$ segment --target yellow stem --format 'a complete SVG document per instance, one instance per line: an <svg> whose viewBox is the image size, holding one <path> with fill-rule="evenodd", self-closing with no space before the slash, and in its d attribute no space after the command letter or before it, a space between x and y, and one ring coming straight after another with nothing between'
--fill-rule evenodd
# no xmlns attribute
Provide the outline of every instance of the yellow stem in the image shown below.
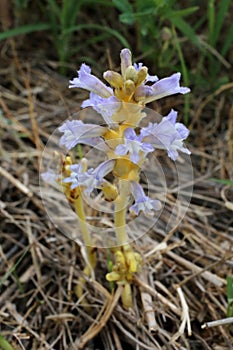
<svg viewBox="0 0 233 350"><path fill-rule="evenodd" d="M78 196L74 203L76 213L79 219L79 223L83 238L84 244L89 247L92 246L92 243L90 234L86 220L86 218L84 210L82 196L80 191L78 195Z"/></svg>
<svg viewBox="0 0 233 350"><path fill-rule="evenodd" d="M81 192L78 188L77 193L77 197L74 202L75 210L79 220L79 223L82 234L83 240L86 247L87 257L87 264L83 271L85 275L90 276L91 274L92 269L95 267L96 263L96 253L92 243L91 237L86 220L85 212L84 211L83 202ZM80 275L78 284L75 288L75 292L79 299L83 296L83 288L85 284L85 278L81 276ZM83 298L81 303L85 304L86 302L85 298Z"/></svg>
<svg viewBox="0 0 233 350"><path fill-rule="evenodd" d="M94 268L96 264L96 254L88 227L84 210L82 197L81 192L79 189L79 194L76 199L74 203L76 212L79 219L79 223L83 238L84 243L86 247L88 262L89 263L91 268Z"/></svg>
<svg viewBox="0 0 233 350"><path fill-rule="evenodd" d="M126 215L128 199L128 191L129 193L128 186L128 182L124 180L120 180L120 185L119 183L120 190L119 194L115 202L115 226L117 242L118 246L122 246L129 242L128 241L128 236L126 230Z"/></svg>

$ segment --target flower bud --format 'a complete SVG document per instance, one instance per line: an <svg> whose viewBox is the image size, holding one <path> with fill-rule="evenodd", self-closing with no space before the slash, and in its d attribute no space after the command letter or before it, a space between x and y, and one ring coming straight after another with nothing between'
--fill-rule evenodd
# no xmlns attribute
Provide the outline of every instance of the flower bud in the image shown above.
<svg viewBox="0 0 233 350"><path fill-rule="evenodd" d="M112 71L109 70L109 71L104 72L103 76L106 81L113 87L115 88L119 88L123 86L123 79L121 75L119 73Z"/></svg>
<svg viewBox="0 0 233 350"><path fill-rule="evenodd" d="M131 96L135 90L135 85L133 81L131 80L127 80L126 82L125 80L124 88L124 92L126 96L127 98L127 96Z"/></svg>
<svg viewBox="0 0 233 350"><path fill-rule="evenodd" d="M129 66L126 70L126 74L125 79L127 80L131 80L135 83L137 82L138 78L138 73L134 67L133 66Z"/></svg>
<svg viewBox="0 0 233 350"><path fill-rule="evenodd" d="M63 172L67 175L69 176L71 171L70 170L70 166L72 163L71 157L70 156L66 156L64 161L63 164Z"/></svg>
<svg viewBox="0 0 233 350"><path fill-rule="evenodd" d="M110 202L115 200L116 199L118 195L118 191L115 185L110 184L112 183L107 182L103 184L102 189L102 190L104 194L105 200L110 201Z"/></svg>
<svg viewBox="0 0 233 350"><path fill-rule="evenodd" d="M125 79L126 69L133 64L132 63L131 53L129 49L126 48L122 50L120 54L121 62L121 70L123 78Z"/></svg>
<svg viewBox="0 0 233 350"><path fill-rule="evenodd" d="M136 83L138 84L136 85L139 85L144 82L147 76L148 70L148 68L144 66L144 67L141 68L138 73L138 79Z"/></svg>
<svg viewBox="0 0 233 350"><path fill-rule="evenodd" d="M82 165L83 172L87 171L88 165L88 160L87 159L83 157L80 162L81 167Z"/></svg>
<svg viewBox="0 0 233 350"><path fill-rule="evenodd" d="M107 281L111 282L120 280L121 278L121 277L120 273L116 272L117 271L113 271L109 273L106 275L106 277Z"/></svg>

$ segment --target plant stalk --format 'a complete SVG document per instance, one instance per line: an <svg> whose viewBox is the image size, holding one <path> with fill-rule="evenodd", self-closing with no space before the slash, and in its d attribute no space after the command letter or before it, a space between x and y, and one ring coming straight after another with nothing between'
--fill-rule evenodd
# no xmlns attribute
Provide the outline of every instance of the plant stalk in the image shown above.
<svg viewBox="0 0 233 350"><path fill-rule="evenodd" d="M115 225L116 237L118 246L122 246L128 243L128 236L126 230L126 215L128 199L128 191L129 193L128 185L129 187L128 182L124 180L120 180L119 186L120 190L119 194L115 202Z"/></svg>

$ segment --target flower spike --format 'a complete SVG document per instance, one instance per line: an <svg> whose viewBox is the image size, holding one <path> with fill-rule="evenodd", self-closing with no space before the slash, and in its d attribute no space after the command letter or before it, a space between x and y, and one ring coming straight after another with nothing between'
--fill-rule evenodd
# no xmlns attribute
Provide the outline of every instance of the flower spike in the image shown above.
<svg viewBox="0 0 233 350"><path fill-rule="evenodd" d="M84 275L94 277L93 270L96 264L95 240L100 228L93 230L93 226L88 224L91 219L93 223L92 214L87 217L85 211L93 196L92 192L98 188L98 195L94 200L106 200L105 206L112 211L106 211L108 226L114 227L115 239L113 252L115 260L106 278L110 282L114 281L122 286L121 299L124 307L129 308L133 306L131 284L134 280L134 274L140 271L142 264L142 258L131 246L128 234L129 228L127 221L130 212L137 216L141 214L156 217L156 211L160 210L162 206L160 201L149 197L140 184L142 167L145 163L148 154L153 152L156 157L156 149L165 150L170 158L175 161L178 157L180 152L190 154L184 143L189 134L189 130L181 123L177 122L177 112L173 110L158 123L149 122L145 127L140 125L141 120L148 115L144 108L146 104L164 97L179 93L186 94L191 90L180 85L181 74L179 72L162 79L148 73L148 68L141 63L133 63L131 51L126 48L120 52L121 66L121 71L106 70L103 74L106 84L91 73L91 68L84 63L80 67L77 77L70 81L69 88L81 88L89 91L89 97L81 103L81 108L89 107L93 109L104 118L104 126L87 123L80 120L65 121L59 129L61 135L59 144L69 150L75 149L73 153L68 155L62 165L62 169L58 175L51 169L42 174L42 178L53 185L57 184L56 188L62 188L65 195L72 204L78 217L80 230L86 247L84 257L86 265L83 271ZM105 152L105 160L97 164L94 168L88 167L88 160L84 157L76 164L78 156L75 146L83 143L86 152L86 145ZM78 298L84 300L83 295L85 278L81 275L76 291ZM104 222L105 215L99 218L98 223ZM87 196L88 201L84 201L82 194ZM107 241L101 236L99 241ZM91 233L95 232L93 241ZM95 165L99 157L95 157ZM134 202L129 204L132 197Z"/></svg>

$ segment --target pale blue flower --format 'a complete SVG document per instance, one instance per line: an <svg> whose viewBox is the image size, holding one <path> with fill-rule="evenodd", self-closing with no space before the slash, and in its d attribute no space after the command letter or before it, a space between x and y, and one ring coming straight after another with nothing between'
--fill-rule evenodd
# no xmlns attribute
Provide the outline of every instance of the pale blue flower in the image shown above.
<svg viewBox="0 0 233 350"><path fill-rule="evenodd" d="M145 142L142 142L142 140L141 136L138 136L132 128L127 128L124 132L124 144L121 144L116 147L115 152L118 155L125 155L129 152L130 159L133 163L137 164L142 157L146 157L147 154L154 151L154 147L150 144Z"/></svg>
<svg viewBox="0 0 233 350"><path fill-rule="evenodd" d="M113 95L113 90L109 87L106 86L103 82L93 75L91 73L91 68L85 64L83 63L81 66L80 70L78 72L78 78L74 78L74 79L70 81L70 83L69 87L72 88L82 88L95 93L104 98L107 98Z"/></svg>
<svg viewBox="0 0 233 350"><path fill-rule="evenodd" d="M93 124L85 124L79 120L73 120L71 121L67 120L62 126L57 129L61 132L64 133L60 140L59 144L64 146L70 150L78 144L85 144L93 146L103 143L101 136L106 132L106 128Z"/></svg>
<svg viewBox="0 0 233 350"><path fill-rule="evenodd" d="M64 179L63 180L64 183L71 183L71 189L73 189L79 187L84 187L84 193L86 193L89 197L91 193L95 188L100 188L104 180L104 177L113 170L115 164L115 160L107 160L99 165L96 169L91 168L86 171L83 171L83 166L80 164L74 164L70 166L71 173L70 176Z"/></svg>
<svg viewBox="0 0 233 350"><path fill-rule="evenodd" d="M174 126L176 130L179 134L180 138L184 140L185 139L187 138L190 132L184 124L178 122L178 124L176 121L178 112L172 109L166 117L163 117L167 119L166 120L170 121L173 126Z"/></svg>
<svg viewBox="0 0 233 350"><path fill-rule="evenodd" d="M135 202L135 204L130 207L129 210L137 215L138 215L141 210L145 215L153 215L153 212L161 209L161 204L159 200L154 200L145 195L144 191L140 184L134 181L132 181L130 186Z"/></svg>
<svg viewBox="0 0 233 350"><path fill-rule="evenodd" d="M178 155L178 151L180 151L187 154L191 154L191 152L183 145L183 141L187 138L189 134L189 130L181 123L176 123L177 113L176 111L172 110L171 111L165 118L171 122L177 133L175 138L171 144L168 151L168 155L171 159L175 161L177 159Z"/></svg>
<svg viewBox="0 0 233 350"><path fill-rule="evenodd" d="M89 98L83 102L81 106L84 108L87 107L91 107L99 113L101 114L105 121L109 126L113 124L112 118L111 118L114 113L121 107L121 105L118 99L114 96L113 96L106 98L101 97L95 93L91 92Z"/></svg>
<svg viewBox="0 0 233 350"><path fill-rule="evenodd" d="M189 130L181 123L176 123L177 111L172 110L167 116L162 119L160 123L149 123L148 126L141 129L141 134L144 138L144 141L151 143L155 148L167 150L169 156L172 160L176 160L178 156L178 150L185 153L190 154L190 151L183 145L183 141L187 138L189 134Z"/></svg>
<svg viewBox="0 0 233 350"><path fill-rule="evenodd" d="M91 74L91 68L85 64L82 64L80 69L78 72L78 77L70 81L70 88L76 87L85 89L91 92L89 99L83 102L82 107L92 106L98 113L102 115L108 125L110 125L112 116L120 107L121 102L114 95L114 90L106 85L98 78ZM180 86L180 80L181 74L178 72L169 77L158 80L158 77L147 74L145 80L140 83L131 98L137 102L142 102L144 105L152 101L171 95L178 93L185 94L191 91L189 88ZM121 71L123 79L125 80L127 75L127 69L134 67L136 73L139 73L141 69L145 68L142 63L132 65L132 56L129 49L123 49L120 54L121 60ZM151 85L146 85L147 82L154 83Z"/></svg>
<svg viewBox="0 0 233 350"><path fill-rule="evenodd" d="M176 73L171 76L166 78L164 78L159 80L152 85L150 86L146 85L142 85L137 88L135 92L134 97L136 101L143 101L145 104L158 99L171 95L178 93L185 94L191 91L190 90L190 89L186 87L180 87L180 83L179 83L181 75L181 73Z"/></svg>
<svg viewBox="0 0 233 350"><path fill-rule="evenodd" d="M45 182L55 185L53 184L57 184L57 180L59 180L60 176L53 171L55 170L49 169L47 170L49 171L41 173L41 177Z"/></svg>
<svg viewBox="0 0 233 350"><path fill-rule="evenodd" d="M83 170L83 168L81 164L74 164L70 166L71 173L69 177L63 179L64 184L65 183L71 183L71 184L70 188L73 189L78 187L81 186L85 187L85 192L89 194L90 196L90 194L96 186L97 182L95 179L94 173L94 169L92 168L88 169L85 173Z"/></svg>

